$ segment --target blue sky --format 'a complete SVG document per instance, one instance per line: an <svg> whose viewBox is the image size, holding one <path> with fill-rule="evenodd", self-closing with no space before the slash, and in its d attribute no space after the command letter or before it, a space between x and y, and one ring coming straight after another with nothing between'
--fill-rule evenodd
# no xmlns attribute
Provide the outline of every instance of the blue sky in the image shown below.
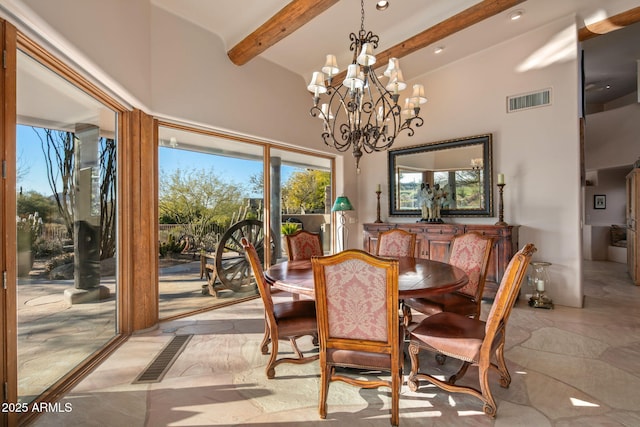
<svg viewBox="0 0 640 427"><path fill-rule="evenodd" d="M261 161L253 161L214 155L185 150L162 147L159 150L159 163L161 176L164 174L170 175L174 170L179 169L184 171L191 170L203 170L207 172L213 169L213 173L225 182L248 185L249 182L248 177L261 174L263 170L263 165ZM260 197L263 195L257 194L250 194L251 197Z"/></svg>
<svg viewBox="0 0 640 427"><path fill-rule="evenodd" d="M159 166L162 173L171 174L175 169L188 170L194 169L207 171L212 170L225 181L243 184L249 183L247 177L257 174L262 173L262 162L219 156L178 149L162 148L159 152ZM18 190L22 187L22 192L35 191L48 197L52 192L46 177L46 166L40 140L32 128L28 126L17 126L17 135ZM282 173L282 180L286 181L295 168L283 166ZM251 194L252 198L260 195Z"/></svg>
<svg viewBox="0 0 640 427"><path fill-rule="evenodd" d="M16 156L17 158L18 190L22 187L23 192L34 191L44 195L49 195L52 193L47 180L45 162L39 139L32 128L28 126L17 126L17 149Z"/></svg>

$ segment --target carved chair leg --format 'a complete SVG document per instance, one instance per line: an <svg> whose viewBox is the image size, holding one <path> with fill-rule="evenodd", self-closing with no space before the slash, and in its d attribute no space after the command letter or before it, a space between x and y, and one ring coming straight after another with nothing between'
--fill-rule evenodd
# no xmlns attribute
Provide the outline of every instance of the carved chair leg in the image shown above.
<svg viewBox="0 0 640 427"><path fill-rule="evenodd" d="M457 372L449 377L447 381L447 383L451 384L455 384L455 382L463 377L466 373L468 369L471 365L471 363L465 361Z"/></svg>
<svg viewBox="0 0 640 427"><path fill-rule="evenodd" d="M271 341L270 336L270 332L266 319L265 320L265 330L262 342L261 343L261 350L262 354L268 354L268 346Z"/></svg>
<svg viewBox="0 0 640 427"><path fill-rule="evenodd" d="M483 410L485 414L492 418L496 418L497 407L489 386L488 376L490 365L488 362L486 365L482 365L478 367L479 371L479 381L481 393L481 399L484 401Z"/></svg>
<svg viewBox="0 0 640 427"><path fill-rule="evenodd" d="M408 334L408 328L412 321L412 315L411 308L406 305L402 302L401 309L402 307L403 319L403 324Z"/></svg>
<svg viewBox="0 0 640 427"><path fill-rule="evenodd" d="M398 372L392 373L392 398L391 421L391 426L399 426L399 402L400 390L402 383L402 371Z"/></svg>
<svg viewBox="0 0 640 427"><path fill-rule="evenodd" d="M277 361L278 349L278 339L274 339L272 342L271 354L268 362L266 368L266 374L268 379L273 379L275 376L275 366Z"/></svg>
<svg viewBox="0 0 640 427"><path fill-rule="evenodd" d="M327 413L326 406L328 392L329 382L331 375L332 368L325 364L325 366L321 367L321 381L320 385L319 408L319 415L321 419L325 419Z"/></svg>
<svg viewBox="0 0 640 427"><path fill-rule="evenodd" d="M300 359L304 358L304 356L297 346L297 341L295 337L290 337L292 338L289 338L292 348L294 351L298 359Z"/></svg>
<svg viewBox="0 0 640 427"><path fill-rule="evenodd" d="M415 345L414 343L410 343L408 350L409 352L411 363L411 369L410 374L407 380L407 384L410 390L414 392L417 391L419 385L418 381L419 367L419 357L418 357L420 349L419 346Z"/></svg>
<svg viewBox="0 0 640 427"><path fill-rule="evenodd" d="M496 359L496 367L500 374L500 383L501 387L505 388L509 387L511 381L511 377L506 365L504 357L504 340L498 346L495 353Z"/></svg>

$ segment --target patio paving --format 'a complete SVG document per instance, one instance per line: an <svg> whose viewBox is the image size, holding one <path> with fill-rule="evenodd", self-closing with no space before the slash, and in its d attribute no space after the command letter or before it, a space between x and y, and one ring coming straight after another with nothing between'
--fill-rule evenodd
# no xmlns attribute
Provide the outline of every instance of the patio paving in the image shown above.
<svg viewBox="0 0 640 427"><path fill-rule="evenodd" d="M110 298L99 301L72 305L65 301L64 291L74 288L74 280L50 280L35 274L27 278L20 278L18 285L18 391L21 401L29 402L114 337L117 329L116 318L116 285L114 277L103 278L100 283L110 290ZM203 292L204 279L200 279L200 261L196 261L160 269L159 292L159 315L162 320L215 306L228 304L240 298L246 298L251 294L226 291L219 292L217 298Z"/></svg>

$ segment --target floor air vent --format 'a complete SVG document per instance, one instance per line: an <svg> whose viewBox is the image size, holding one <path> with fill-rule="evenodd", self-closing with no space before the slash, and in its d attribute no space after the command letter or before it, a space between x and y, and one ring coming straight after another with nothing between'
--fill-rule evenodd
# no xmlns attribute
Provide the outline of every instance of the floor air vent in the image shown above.
<svg viewBox="0 0 640 427"><path fill-rule="evenodd" d="M507 97L507 106L508 112L512 112L544 106L551 104L551 89L545 89L540 91L517 95Z"/></svg>
<svg viewBox="0 0 640 427"><path fill-rule="evenodd" d="M173 338L156 357L136 379L132 384L147 383L151 383L160 382L166 373L186 346L186 345L193 335L190 334L186 335L178 335Z"/></svg>

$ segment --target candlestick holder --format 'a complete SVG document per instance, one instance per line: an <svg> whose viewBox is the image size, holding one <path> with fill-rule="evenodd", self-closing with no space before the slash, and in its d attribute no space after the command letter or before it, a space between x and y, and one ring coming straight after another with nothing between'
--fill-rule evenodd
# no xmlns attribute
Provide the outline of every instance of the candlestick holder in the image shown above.
<svg viewBox="0 0 640 427"><path fill-rule="evenodd" d="M497 185L499 189L499 203L498 207L499 217L499 221L495 223L495 225L504 226L504 225L508 225L504 220L504 210L503 195L503 191L505 185L507 185L503 183L501 184L497 184Z"/></svg>
<svg viewBox="0 0 640 427"><path fill-rule="evenodd" d="M535 261L530 263L534 270L532 275L529 280L529 284L533 289L535 293L530 298L528 304L532 307L536 308L553 309L553 302L551 298L546 295L546 289L550 286L550 281L547 269L552 263L541 261Z"/></svg>
<svg viewBox="0 0 640 427"><path fill-rule="evenodd" d="M375 221L373 222L376 223L382 223L381 216L380 200L381 190L377 190L376 192L377 198L377 216Z"/></svg>

